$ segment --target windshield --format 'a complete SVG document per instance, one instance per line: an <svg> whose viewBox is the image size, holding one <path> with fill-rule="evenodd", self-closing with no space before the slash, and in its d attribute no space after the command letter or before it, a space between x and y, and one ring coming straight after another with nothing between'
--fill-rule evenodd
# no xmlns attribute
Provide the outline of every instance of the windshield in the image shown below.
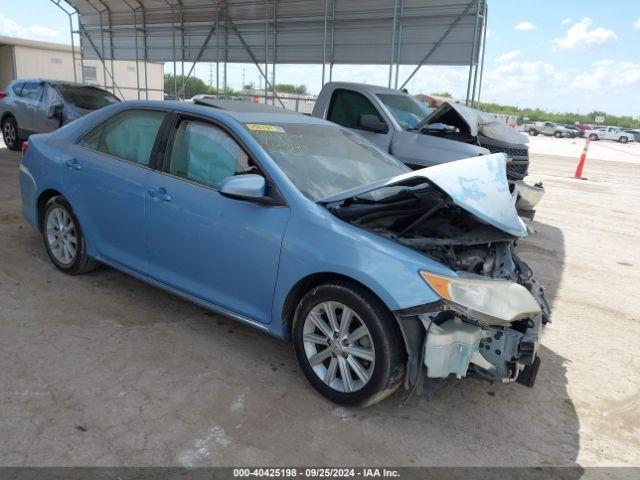
<svg viewBox="0 0 640 480"><path fill-rule="evenodd" d="M322 124L291 124L287 123L255 124L247 123L246 128L269 154L279 167L303 194L315 201L357 187L405 173L410 169L373 145L360 136L338 126Z"/></svg>
<svg viewBox="0 0 640 480"><path fill-rule="evenodd" d="M109 92L93 87L85 86L63 85L59 85L60 91L66 102L74 105L80 108L90 110L96 110L114 103L119 102L119 99Z"/></svg>
<svg viewBox="0 0 640 480"><path fill-rule="evenodd" d="M418 125L422 120L430 114L430 109L423 103L408 95L384 94L377 94L378 97L394 116L403 129L411 129Z"/></svg>

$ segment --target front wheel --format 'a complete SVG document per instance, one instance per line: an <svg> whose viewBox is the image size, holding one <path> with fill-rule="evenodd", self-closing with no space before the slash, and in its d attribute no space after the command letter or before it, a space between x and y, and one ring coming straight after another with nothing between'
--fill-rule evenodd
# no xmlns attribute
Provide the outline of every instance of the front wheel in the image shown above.
<svg viewBox="0 0 640 480"><path fill-rule="evenodd" d="M42 233L46 250L51 260L57 268L66 273L73 275L87 273L98 268L99 264L86 254L86 246L80 225L69 204L61 195L51 199L46 205L43 217Z"/></svg>
<svg viewBox="0 0 640 480"><path fill-rule="evenodd" d="M293 342L297 358L303 372L314 388L326 398L336 403L349 406L366 406L376 403L389 395L399 386L404 374L404 347L394 319L391 314L379 300L363 288L346 282L335 282L321 285L313 289L303 297L296 310L293 327Z"/></svg>
<svg viewBox="0 0 640 480"><path fill-rule="evenodd" d="M623 144L626 144L628 142L628 138L624 136L622 137L620 137L619 142Z"/></svg>
<svg viewBox="0 0 640 480"><path fill-rule="evenodd" d="M589 135L590 140L592 141L596 141L598 140L598 136L596 134L593 134Z"/></svg>
<svg viewBox="0 0 640 480"><path fill-rule="evenodd" d="M562 138L563 136L561 132L555 132L554 135L557 138Z"/></svg>

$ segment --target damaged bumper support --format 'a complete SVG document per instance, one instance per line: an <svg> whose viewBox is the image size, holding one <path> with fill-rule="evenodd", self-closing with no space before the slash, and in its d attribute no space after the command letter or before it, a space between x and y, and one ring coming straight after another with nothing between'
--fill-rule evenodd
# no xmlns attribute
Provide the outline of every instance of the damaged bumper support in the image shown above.
<svg viewBox="0 0 640 480"><path fill-rule="evenodd" d="M442 297L442 301L413 311L396 312L409 352L406 387L413 390L417 387L431 396L441 381L451 375L461 378L469 376L485 380L505 383L516 382L533 387L540 361L537 355L546 305L541 305L531 292L521 284L504 280L480 278L474 276L449 278L421 272L422 278Z"/></svg>
<svg viewBox="0 0 640 480"><path fill-rule="evenodd" d="M521 180L513 182L515 183L517 193L516 208L521 215L523 211L533 211L543 197L545 192L542 182L540 182L534 185L530 185Z"/></svg>

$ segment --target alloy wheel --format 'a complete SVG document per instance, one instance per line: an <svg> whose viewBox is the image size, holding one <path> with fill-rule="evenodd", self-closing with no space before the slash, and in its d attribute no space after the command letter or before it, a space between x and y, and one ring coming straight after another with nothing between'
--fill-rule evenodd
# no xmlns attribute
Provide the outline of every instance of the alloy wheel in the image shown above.
<svg viewBox="0 0 640 480"><path fill-rule="evenodd" d="M64 265L68 265L74 262L77 256L78 244L78 238L75 224L70 214L64 209L60 207L56 207L49 212L46 223L46 238L51 252L57 261Z"/></svg>
<svg viewBox="0 0 640 480"><path fill-rule="evenodd" d="M375 363L375 351L372 337L368 328L356 313L350 307L338 302L327 301L314 306L305 319L303 330L303 340L306 357L315 374L328 386L337 391L349 393L362 389L369 381L373 374Z"/></svg>
<svg viewBox="0 0 640 480"><path fill-rule="evenodd" d="M5 121L3 128L4 139L7 146L15 144L16 140L16 131L14 126L11 121Z"/></svg>

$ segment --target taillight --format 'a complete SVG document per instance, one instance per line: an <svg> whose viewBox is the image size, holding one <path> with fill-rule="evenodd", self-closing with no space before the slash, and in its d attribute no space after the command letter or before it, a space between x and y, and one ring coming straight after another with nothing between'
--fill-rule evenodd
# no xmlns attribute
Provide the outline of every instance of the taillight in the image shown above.
<svg viewBox="0 0 640 480"><path fill-rule="evenodd" d="M0 99L2 99L6 97L7 95L7 93L3 91L0 91Z"/></svg>
<svg viewBox="0 0 640 480"><path fill-rule="evenodd" d="M21 147L23 157L26 153L28 149L29 145L28 141L23 141Z"/></svg>

